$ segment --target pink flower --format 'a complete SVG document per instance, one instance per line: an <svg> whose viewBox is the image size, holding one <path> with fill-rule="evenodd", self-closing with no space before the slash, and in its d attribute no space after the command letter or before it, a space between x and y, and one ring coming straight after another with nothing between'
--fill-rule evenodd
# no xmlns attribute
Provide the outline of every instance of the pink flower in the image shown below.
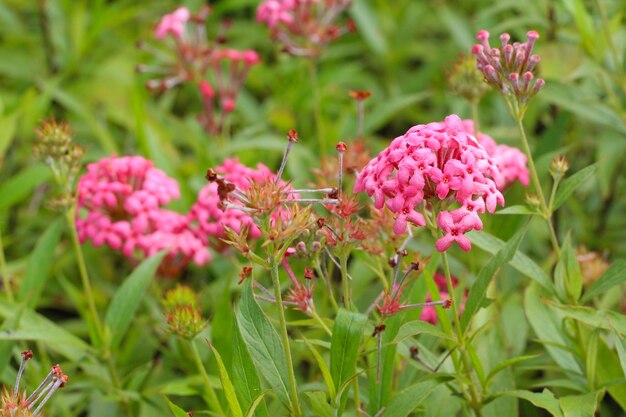
<svg viewBox="0 0 626 417"><path fill-rule="evenodd" d="M446 211L442 211L438 214L437 221L438 225L446 234L436 242L436 249L440 252L444 252L450 247L453 242L457 242L460 248L465 251L469 251L471 248L471 241L464 234L466 232L477 228L476 214L468 214L456 221L451 213Z"/></svg>
<svg viewBox="0 0 626 417"><path fill-rule="evenodd" d="M155 29L155 37L158 39L164 39L170 32L174 38L179 38L183 35L185 27L185 23L190 19L190 11L185 7L181 7L169 14L164 15L158 24Z"/></svg>
<svg viewBox="0 0 626 417"><path fill-rule="evenodd" d="M502 178L499 169L487 152L471 134L463 121L457 115L450 115L442 122L414 126L404 135L393 140L390 145L364 167L356 179L354 192L365 192L374 199L376 208L381 208L386 204L390 211L397 215L393 230L398 234L405 233L408 222L420 227L426 224L422 211L429 211L434 206L443 210L438 215L445 215L438 223L447 236L436 246L440 250L446 250L454 240L466 251L470 246L469 240L462 234L471 229L481 229L482 225L477 213L487 211L494 212L497 204L504 205L504 198L495 185ZM450 213L444 209L460 203L461 208Z"/></svg>
<svg viewBox="0 0 626 417"><path fill-rule="evenodd" d="M76 220L77 233L81 242L91 241L95 247L106 245L113 249L134 260L138 257L148 257L165 248L169 251L160 267L160 271L168 275L176 275L190 262L202 265L210 261L210 254L202 241L190 230L188 217L162 208L174 199L179 198L178 182L153 166L152 162L142 157L134 156L104 158L87 166L87 173L81 177L78 183L78 212Z"/></svg>

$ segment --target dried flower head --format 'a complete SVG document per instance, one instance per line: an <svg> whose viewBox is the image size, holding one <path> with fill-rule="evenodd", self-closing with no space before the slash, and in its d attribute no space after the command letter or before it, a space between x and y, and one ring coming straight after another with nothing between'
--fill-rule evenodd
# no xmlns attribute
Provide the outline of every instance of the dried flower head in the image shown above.
<svg viewBox="0 0 626 417"><path fill-rule="evenodd" d="M395 215L394 232L398 235L406 232L408 223L418 226L427 226L425 215L436 215L437 224L444 234L436 243L437 250L446 251L455 240L464 251L471 249L471 242L463 234L472 229L481 230L483 225L477 213L486 211L494 212L497 204L504 205L504 199L497 186L502 174L485 150L472 135L468 134L460 118L452 114L442 122L414 126L404 135L393 140L389 147L368 163L358 176L354 188L355 192L365 192L374 199L375 207L380 209L386 206ZM460 207L449 211L457 203Z"/></svg>
<svg viewBox="0 0 626 417"><path fill-rule="evenodd" d="M19 393L19 387L24 370L26 362L33 357L32 351L28 350L21 353L21 361L15 384L12 391L3 386L2 393L0 393L0 417L32 417L41 416L41 412L43 407L55 392L60 388L64 387L68 380L68 376L63 373L59 365L53 365L49 373L39 386L27 397L26 392Z"/></svg>
<svg viewBox="0 0 626 417"><path fill-rule="evenodd" d="M318 57L328 44L347 32L354 30L354 25L350 22L344 25L336 23L341 14L350 6L351 0L264 0L258 7L256 17L257 21L265 24L272 32L272 37L282 44L286 52L296 56Z"/></svg>

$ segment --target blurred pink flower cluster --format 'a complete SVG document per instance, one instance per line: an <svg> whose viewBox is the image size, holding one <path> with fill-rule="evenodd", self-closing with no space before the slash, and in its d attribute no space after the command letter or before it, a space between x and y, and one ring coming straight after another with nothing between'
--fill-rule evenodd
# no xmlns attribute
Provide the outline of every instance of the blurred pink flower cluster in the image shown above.
<svg viewBox="0 0 626 417"><path fill-rule="evenodd" d="M225 36L221 33L215 41L208 39L205 27L211 9L206 5L196 14L192 14L186 7L180 7L173 12L163 16L155 28L154 35L156 39L161 40L170 53L165 53L161 50L145 44L140 44L144 49L152 53L159 65L155 66L142 65L138 66L138 71L159 74L159 77L147 81L147 88L154 91L164 91L181 84L193 84L200 94L203 105L203 112L198 116L198 120L206 131L213 134L219 133L226 125L226 118L236 109L236 100L251 67L261 62L259 56L254 50L237 50L217 45L225 43ZM227 28L230 24L224 24L223 29Z"/></svg>
<svg viewBox="0 0 626 417"><path fill-rule="evenodd" d="M238 230L244 227L250 227L252 237L259 237L259 232L251 217L235 208L222 209L215 184L209 184L202 189L196 202L188 214L182 214L162 208L180 196L178 183L153 165L151 161L139 156L109 157L88 165L87 172L78 181L78 212L76 220L76 227L81 242L91 241L95 247L106 245L132 259L147 257L167 248L168 253L159 270L163 275L176 275L191 262L201 266L211 261L209 249L212 245L208 238L214 237L218 239L223 236L225 226ZM229 159L216 169L242 188L248 187L251 181L264 181L275 177L267 167L260 164L257 169L248 168L234 159Z"/></svg>
<svg viewBox="0 0 626 417"><path fill-rule="evenodd" d="M293 55L315 57L319 56L328 43L336 39L344 33L355 29L353 24L350 20L345 26L335 23L341 14L350 6L352 0L265 0L258 7L256 17L257 21L265 24L272 32L272 37L280 42L283 46L285 51Z"/></svg>
<svg viewBox="0 0 626 417"><path fill-rule="evenodd" d="M380 208L386 205L396 216L393 232L400 234L406 232L408 223L418 226L426 226L425 211L437 211L437 225L445 234L435 242L437 251L446 251L455 241L465 252L471 248L471 242L464 234L469 231L482 229L483 225L477 213L494 212L497 204L504 206L504 198L500 190L506 183L505 177L495 161L473 135L468 132L469 125L455 115L450 115L444 121L414 126L403 135L393 140L389 147L368 163L356 178L354 192L365 192L374 199L375 207ZM448 210L459 203L459 208Z"/></svg>

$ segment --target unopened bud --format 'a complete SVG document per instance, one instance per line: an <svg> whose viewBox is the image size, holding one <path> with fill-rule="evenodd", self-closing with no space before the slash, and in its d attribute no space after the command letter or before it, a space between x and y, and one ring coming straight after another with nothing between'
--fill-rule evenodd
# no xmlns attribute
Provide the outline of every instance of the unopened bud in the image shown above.
<svg viewBox="0 0 626 417"><path fill-rule="evenodd" d="M556 180L560 180L565 174L569 168L569 163L565 156L561 155L557 155L552 161L550 166L549 171L552 177Z"/></svg>

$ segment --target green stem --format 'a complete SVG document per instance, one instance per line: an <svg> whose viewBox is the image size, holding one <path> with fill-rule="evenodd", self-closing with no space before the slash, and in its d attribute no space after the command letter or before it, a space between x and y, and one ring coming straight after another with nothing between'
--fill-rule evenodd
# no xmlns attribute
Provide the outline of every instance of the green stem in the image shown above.
<svg viewBox="0 0 626 417"><path fill-rule="evenodd" d="M5 257L1 231L0 229L0 275L2 275L2 282L7 295L8 300L13 304L14 297L9 278L8 268Z"/></svg>
<svg viewBox="0 0 626 417"><path fill-rule="evenodd" d="M98 314L92 289L82 249L75 226L75 206L73 206L65 212L67 223L69 227L72 242L76 256L79 270L79 273L87 300L89 311L96 330L96 337L92 337L92 341L96 346L104 342L104 331Z"/></svg>
<svg viewBox="0 0 626 417"><path fill-rule="evenodd" d="M321 267L321 265L318 257L316 257L314 261L314 268L321 279L323 279L327 287L329 299L332 306L335 312L339 312L339 307L334 295L334 293L330 279L324 272Z"/></svg>
<svg viewBox="0 0 626 417"><path fill-rule="evenodd" d="M446 250L442 254L442 263L448 291L448 295L452 302L451 307L457 335L458 346L463 366L464 369L457 369L457 372L464 372L468 374L468 378L470 382L468 385L470 398L468 400L469 405L474 411L477 417L482 417L482 402L480 399L475 387L469 374L471 369L470 364L465 347L465 335L461 327L456 299L455 292L452 282Z"/></svg>
<svg viewBox="0 0 626 417"><path fill-rule="evenodd" d="M319 148L320 156L325 154L327 147L324 131L321 104L321 97L319 89L319 83L317 63L314 59L309 59L309 66L311 83L311 87L313 91L315 125Z"/></svg>
<svg viewBox="0 0 626 417"><path fill-rule="evenodd" d="M285 351L285 358L289 376L293 417L300 417L302 414L299 402L297 386L294 370L292 357L289 343L289 339L283 305L281 291L278 268L278 264L274 261L270 270L279 318L280 334Z"/></svg>
<svg viewBox="0 0 626 417"><path fill-rule="evenodd" d="M348 259L348 255L342 252L340 255L341 274L341 278L343 286L344 306L346 310L351 311L351 298L349 281L348 274L348 268L347 263Z"/></svg>
<svg viewBox="0 0 626 417"><path fill-rule="evenodd" d="M196 346L192 339L188 341L191 350L193 355L193 359L197 369L200 373L207 391L207 402L210 407L216 412L220 415L224 416L228 415L224 411L216 394L202 361Z"/></svg>
<svg viewBox="0 0 626 417"><path fill-rule="evenodd" d="M527 157L530 174L532 182L538 197L543 217L547 220L552 245L556 255L560 257L560 248L554 227L552 221L552 214L548 207L537 172L529 145L526 133L523 124L521 115L516 120L518 129L522 142L523 149Z"/></svg>

